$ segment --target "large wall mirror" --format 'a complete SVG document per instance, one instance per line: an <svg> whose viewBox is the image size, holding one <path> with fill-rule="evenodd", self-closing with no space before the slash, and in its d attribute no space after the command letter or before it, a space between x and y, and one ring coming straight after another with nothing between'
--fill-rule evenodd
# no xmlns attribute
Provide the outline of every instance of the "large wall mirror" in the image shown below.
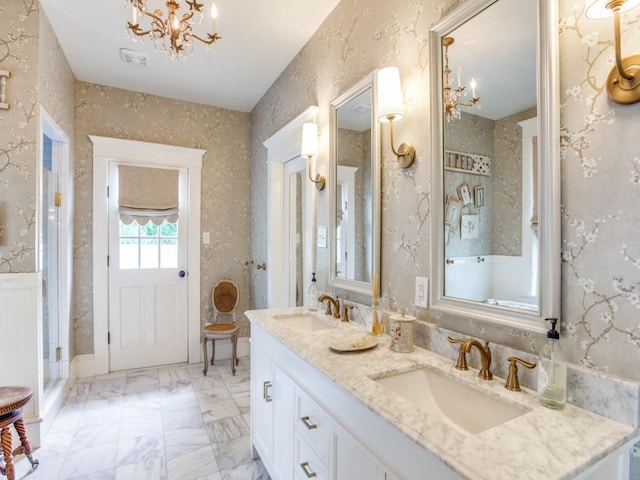
<svg viewBox="0 0 640 480"><path fill-rule="evenodd" d="M349 290L366 295L372 294L372 282L379 270L379 241L380 175L378 122L375 121L375 81L373 72L334 100L331 104L331 170L330 187L332 220L330 232L331 244L331 282L333 287Z"/></svg>
<svg viewBox="0 0 640 480"><path fill-rule="evenodd" d="M465 3L436 26L431 32L432 75L434 213L432 222L432 308L445 313L484 320L536 332L546 331L544 318L559 316L560 265L559 150L556 8L554 0L478 0Z"/></svg>

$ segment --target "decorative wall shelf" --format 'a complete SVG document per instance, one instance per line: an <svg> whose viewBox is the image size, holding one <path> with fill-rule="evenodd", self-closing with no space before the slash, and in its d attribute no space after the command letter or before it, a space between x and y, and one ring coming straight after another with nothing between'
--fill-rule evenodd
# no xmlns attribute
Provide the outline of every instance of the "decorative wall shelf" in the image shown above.
<svg viewBox="0 0 640 480"><path fill-rule="evenodd" d="M491 176L491 157L448 150L445 150L444 155L444 165L446 170L463 172L487 176Z"/></svg>

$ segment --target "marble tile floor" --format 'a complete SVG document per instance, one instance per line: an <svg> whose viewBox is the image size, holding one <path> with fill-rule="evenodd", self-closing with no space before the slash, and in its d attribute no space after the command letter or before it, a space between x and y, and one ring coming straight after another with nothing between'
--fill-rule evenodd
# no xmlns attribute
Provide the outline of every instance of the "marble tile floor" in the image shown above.
<svg viewBox="0 0 640 480"><path fill-rule="evenodd" d="M16 465L16 479L32 480L270 480L260 460L251 460L249 428L250 386L249 358L241 358L235 377L231 374L229 360L221 360L209 369L207 377L202 374L203 364L169 366L121 372L79 380L71 391L45 438L42 446L33 453L40 463L38 470L32 471L26 458L19 459Z"/></svg>

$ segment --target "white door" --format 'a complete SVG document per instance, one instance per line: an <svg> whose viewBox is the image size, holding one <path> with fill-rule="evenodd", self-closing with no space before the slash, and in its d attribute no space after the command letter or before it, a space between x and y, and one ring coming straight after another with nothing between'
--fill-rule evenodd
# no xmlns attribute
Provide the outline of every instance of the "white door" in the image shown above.
<svg viewBox="0 0 640 480"><path fill-rule="evenodd" d="M136 221L127 224L122 221L118 212L118 162L110 162L109 171L109 370L113 371L184 362L188 360L187 260L188 209L186 208L188 195L188 172L186 168L179 168L179 216L175 224L166 220L158 226L151 222L141 225Z"/></svg>

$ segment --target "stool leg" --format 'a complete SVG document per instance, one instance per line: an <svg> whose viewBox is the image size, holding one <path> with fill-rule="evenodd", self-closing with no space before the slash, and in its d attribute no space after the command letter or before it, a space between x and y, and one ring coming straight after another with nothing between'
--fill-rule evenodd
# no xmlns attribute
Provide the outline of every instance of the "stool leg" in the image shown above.
<svg viewBox="0 0 640 480"><path fill-rule="evenodd" d="M208 359L207 342L207 338L203 337L202 341L203 345L204 362L204 366L203 373L205 377L207 375L208 367Z"/></svg>
<svg viewBox="0 0 640 480"><path fill-rule="evenodd" d="M8 480L15 480L15 474L12 455L12 438L11 433L8 426L2 429L1 436L1 441L5 464L5 473Z"/></svg>
<svg viewBox="0 0 640 480"><path fill-rule="evenodd" d="M34 460L32 456L31 446L27 438L24 423L21 417L15 421L14 426L17 432L21 442L21 446L14 450L14 456L17 454L25 454L34 470L38 468L39 462L38 460Z"/></svg>

